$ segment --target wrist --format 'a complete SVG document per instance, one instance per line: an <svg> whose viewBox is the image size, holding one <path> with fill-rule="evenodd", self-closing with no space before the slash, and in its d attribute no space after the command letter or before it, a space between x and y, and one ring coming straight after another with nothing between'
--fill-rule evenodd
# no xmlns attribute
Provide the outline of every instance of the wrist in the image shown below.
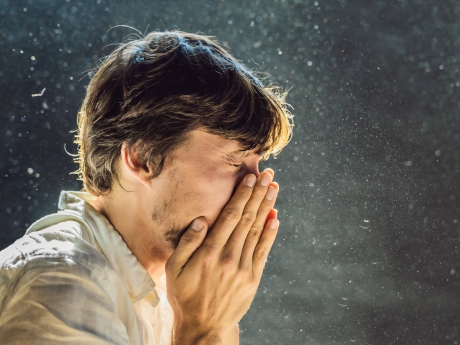
<svg viewBox="0 0 460 345"><path fill-rule="evenodd" d="M173 340L172 345L220 345L223 343L223 338L222 334L211 329L206 329L188 325L186 324L175 324L173 328L173 332L172 336Z"/></svg>

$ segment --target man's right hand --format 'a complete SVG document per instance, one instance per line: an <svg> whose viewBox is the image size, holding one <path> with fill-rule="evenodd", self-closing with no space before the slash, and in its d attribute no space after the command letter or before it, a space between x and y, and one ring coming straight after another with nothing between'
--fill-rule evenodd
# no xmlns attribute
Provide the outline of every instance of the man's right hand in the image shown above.
<svg viewBox="0 0 460 345"><path fill-rule="evenodd" d="M257 179L253 174L245 176L234 195L225 207L208 235L206 221L202 218L196 219L182 237L178 246L166 264L167 292L169 302L174 312L173 342L178 345L205 344L220 344L248 310L258 288L267 256L273 244L278 230L279 222L275 217L264 226L266 219L274 205L279 188L277 183L271 183L273 172L265 170ZM254 185L249 184L251 177L256 180ZM198 224L198 231L192 229ZM266 197L272 195L271 199Z"/></svg>

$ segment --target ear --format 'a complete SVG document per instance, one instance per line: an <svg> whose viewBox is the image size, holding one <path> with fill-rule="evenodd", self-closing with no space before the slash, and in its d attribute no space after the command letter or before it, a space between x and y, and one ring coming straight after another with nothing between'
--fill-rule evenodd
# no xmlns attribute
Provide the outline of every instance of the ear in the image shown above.
<svg viewBox="0 0 460 345"><path fill-rule="evenodd" d="M122 167L131 177L135 179L142 184L146 185L150 185L151 180L150 177L151 173L147 165L140 164L139 154L137 152L137 143L133 145L129 151L128 146L126 142L124 142L121 149L121 163Z"/></svg>

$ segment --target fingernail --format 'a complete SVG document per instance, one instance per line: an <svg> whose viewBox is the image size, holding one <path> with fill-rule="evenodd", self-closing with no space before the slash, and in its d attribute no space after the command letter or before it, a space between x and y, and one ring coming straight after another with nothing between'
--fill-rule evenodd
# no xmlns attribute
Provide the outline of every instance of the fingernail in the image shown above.
<svg viewBox="0 0 460 345"><path fill-rule="evenodd" d="M272 200L275 194L275 188L271 187L269 187L267 192L266 195L266 199L268 200Z"/></svg>
<svg viewBox="0 0 460 345"><path fill-rule="evenodd" d="M275 171L274 173L273 169L268 169L268 168L263 171L265 171L269 173L274 177Z"/></svg>
<svg viewBox="0 0 460 345"><path fill-rule="evenodd" d="M192 223L191 228L196 231L200 231L203 227L204 226L203 222L199 219L195 219Z"/></svg>
<svg viewBox="0 0 460 345"><path fill-rule="evenodd" d="M270 220L270 225L268 226L272 229L276 229L277 225L278 227L279 222L277 218L274 218Z"/></svg>
<svg viewBox="0 0 460 345"><path fill-rule="evenodd" d="M256 179L255 175L252 175L248 176L248 177L246 181L246 185L249 187L253 187L255 184L257 179Z"/></svg>
<svg viewBox="0 0 460 345"><path fill-rule="evenodd" d="M271 175L268 173L264 173L266 174L263 174L260 181L262 186L268 186L268 185L271 181Z"/></svg>

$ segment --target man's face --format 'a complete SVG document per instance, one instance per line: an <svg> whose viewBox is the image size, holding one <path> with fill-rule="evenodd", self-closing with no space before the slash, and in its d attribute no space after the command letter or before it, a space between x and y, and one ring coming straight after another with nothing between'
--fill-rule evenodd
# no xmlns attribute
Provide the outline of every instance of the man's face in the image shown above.
<svg viewBox="0 0 460 345"><path fill-rule="evenodd" d="M186 144L178 149L166 160L165 165L160 175L151 181L151 185L144 195L145 203L144 203L146 217L145 222L151 232L151 243L146 245L162 252L164 256L169 256L177 245L183 233L195 218L202 216L206 219L210 230L216 221L226 203L230 200L236 188L246 174L252 173L258 176L259 172L258 167L261 157L256 153L258 148L245 152L238 152L240 145L237 141L224 139L218 136L207 133L201 130L196 130L191 133Z"/></svg>

